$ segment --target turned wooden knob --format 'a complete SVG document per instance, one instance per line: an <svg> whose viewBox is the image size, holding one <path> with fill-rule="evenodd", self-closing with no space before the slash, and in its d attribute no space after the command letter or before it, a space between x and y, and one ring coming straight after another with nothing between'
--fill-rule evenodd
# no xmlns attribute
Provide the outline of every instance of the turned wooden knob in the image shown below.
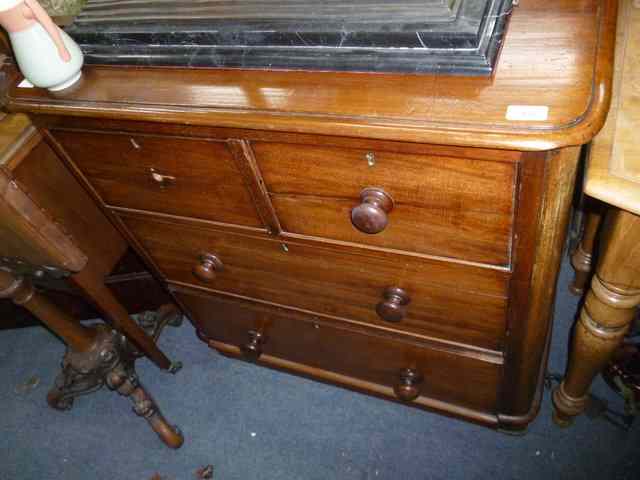
<svg viewBox="0 0 640 480"><path fill-rule="evenodd" d="M424 379L421 373L415 369L411 368L407 368L400 371L399 376L399 381L394 388L394 391L398 399L409 402L415 400L420 395L422 386Z"/></svg>
<svg viewBox="0 0 640 480"><path fill-rule="evenodd" d="M224 268L223 264L216 255L209 253L202 253L198 259L198 263L194 266L192 271L194 276L199 280L203 282L212 282L216 277L216 272L221 272Z"/></svg>
<svg viewBox="0 0 640 480"><path fill-rule="evenodd" d="M394 205L393 198L381 189L372 187L363 189L360 195L361 204L351 210L351 219L353 224L359 231L369 234L376 234L382 232L388 225L388 215L392 210Z"/></svg>
<svg viewBox="0 0 640 480"><path fill-rule="evenodd" d="M382 320L393 323L397 323L403 320L407 312L407 306L411 301L406 291L398 287L387 287L384 292L384 301L377 304L376 309L377 314Z"/></svg>
<svg viewBox="0 0 640 480"><path fill-rule="evenodd" d="M243 354L246 359L253 361L257 360L262 354L262 347L266 340L263 333L258 331L252 330L248 332L249 341L240 347Z"/></svg>

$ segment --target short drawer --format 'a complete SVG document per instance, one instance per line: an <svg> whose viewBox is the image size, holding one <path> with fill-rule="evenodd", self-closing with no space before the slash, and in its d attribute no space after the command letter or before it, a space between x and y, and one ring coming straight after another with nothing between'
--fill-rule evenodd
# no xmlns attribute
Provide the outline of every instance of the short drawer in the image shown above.
<svg viewBox="0 0 640 480"><path fill-rule="evenodd" d="M123 221L153 258L164 276L170 281L193 285L354 321L493 350L501 350L505 331L507 306L506 293L508 277L505 272L453 263L394 255L355 254L344 250L317 247L290 242L284 244L276 240L214 230L192 225L171 223L147 217L123 215ZM392 289L401 289L406 297L391 294Z"/></svg>
<svg viewBox="0 0 640 480"><path fill-rule="evenodd" d="M428 399L433 399L445 404L494 413L502 364L499 358L491 360L471 357L417 343L412 343L389 339L364 330L355 330L346 326L299 315L290 317L287 311L258 305L178 290L176 294L186 307L200 335L222 350L228 352L226 345L239 348L238 353L251 360L282 359L296 365L294 369L317 378L330 378L326 371L349 377L341 380L348 386L364 387L359 381L368 382L372 392L393 395L402 383L406 387L401 393L406 401L429 405ZM407 374L413 377L406 381Z"/></svg>
<svg viewBox="0 0 640 480"><path fill-rule="evenodd" d="M254 207L251 196L235 166L232 155L225 142L130 134L53 131L53 135L96 190L106 204L112 206L151 211L252 227L261 227L262 223Z"/></svg>
<svg viewBox="0 0 640 480"><path fill-rule="evenodd" d="M357 243L392 249L456 258L499 265L509 265L516 179L516 164L507 162L330 147L253 141L252 147L268 191L284 231L289 233Z"/></svg>

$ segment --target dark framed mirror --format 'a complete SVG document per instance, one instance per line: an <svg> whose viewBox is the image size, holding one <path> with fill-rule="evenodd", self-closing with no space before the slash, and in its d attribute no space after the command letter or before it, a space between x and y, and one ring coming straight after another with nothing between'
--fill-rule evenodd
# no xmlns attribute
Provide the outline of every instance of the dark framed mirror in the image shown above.
<svg viewBox="0 0 640 480"><path fill-rule="evenodd" d="M377 0L253 0L235 1L225 0L195 1L89 0L83 11L67 31L79 42L89 63L115 64L294 69L349 71L396 72L490 75L494 67L513 6L513 0L407 0L399 1Z"/></svg>

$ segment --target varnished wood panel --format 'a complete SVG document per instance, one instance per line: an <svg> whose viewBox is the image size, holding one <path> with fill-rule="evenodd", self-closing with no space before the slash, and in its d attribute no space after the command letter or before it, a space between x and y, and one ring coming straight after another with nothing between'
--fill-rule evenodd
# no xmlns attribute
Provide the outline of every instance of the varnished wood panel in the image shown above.
<svg viewBox="0 0 640 480"><path fill-rule="evenodd" d="M513 217L516 168L514 164L429 155L410 155L372 149L346 149L307 145L261 142L253 142L252 147L284 232L327 238L434 255L502 265L510 264L511 229ZM350 211L360 203L360 192L367 187L378 187L394 199L394 209L388 214L389 224L385 230L373 235L360 232L350 222Z"/></svg>
<svg viewBox="0 0 640 480"><path fill-rule="evenodd" d="M506 422L522 428L535 417L540 404L533 401L540 392L547 359L545 349L551 333L552 319L558 273L565 240L571 202L580 152L580 148L569 148L554 152L550 152L544 162L533 157L523 170L523 177L528 178L521 194L523 200L517 230L519 236L515 251L517 265L511 282L510 303L509 340L507 345L504 387L501 397L501 412L512 417Z"/></svg>
<svg viewBox="0 0 640 480"><path fill-rule="evenodd" d="M24 156L28 154L37 143L41 140L41 136L37 134L29 118L23 114L8 115L4 114L0 114L1 119L0 134L0 167L10 171L15 163L21 161Z"/></svg>
<svg viewBox="0 0 640 480"><path fill-rule="evenodd" d="M17 184L13 180L5 171L0 170L0 256L23 260L32 265L53 267L72 272L76 272L84 268L87 263L87 256L78 247L65 229L59 224L29 197L28 193Z"/></svg>
<svg viewBox="0 0 640 480"><path fill-rule="evenodd" d="M177 296L186 306L197 329L211 340L240 347L249 341L248 332L254 330L261 332L266 338L262 348L265 355L281 358L313 368L318 368L392 388L398 381L399 371L404 368L414 368L424 375L423 396L460 406L487 412L495 412L497 390L500 379L501 363L482 361L413 343L398 342L370 333L357 332L343 325L310 318L304 320L291 318L283 312L275 309L253 308L219 298L202 296L180 291Z"/></svg>
<svg viewBox="0 0 640 480"><path fill-rule="evenodd" d="M9 107L14 110L111 118L143 119L166 123L182 123L258 129L268 125L271 130L441 143L445 134L447 144L534 150L544 150L587 142L601 127L608 109L612 62L608 39L615 35L615 0L527 0L515 8L494 77L485 79L452 76L253 71L241 70L85 67L82 81L74 90L53 96L42 89L11 89ZM547 115L537 119L508 119L506 113L510 105L549 107Z"/></svg>
<svg viewBox="0 0 640 480"><path fill-rule="evenodd" d="M288 242L284 244L275 240L257 238L136 216L125 215L121 217L129 229L149 253L168 280L248 297L375 325L384 328L398 329L422 335L500 351L505 331L507 274L499 271L438 261L432 261L394 255L384 258L373 255L349 255L342 251ZM385 323L376 315L376 305L382 301L385 288L394 286L405 289L411 298L406 318L398 324ZM202 251L217 255L225 269L216 271L216 278L208 282L199 281L192 272Z"/></svg>
<svg viewBox="0 0 640 480"><path fill-rule="evenodd" d="M96 133L63 132L53 131L53 135L73 161L88 179L106 204L117 206L199 218L227 223L258 227L263 226L226 143L222 142L152 136ZM160 176L170 177L163 181Z"/></svg>
<svg viewBox="0 0 640 480"><path fill-rule="evenodd" d="M88 263L98 276L104 277L109 274L114 265L120 260L127 248L126 242L105 216L63 163L46 143L42 142L12 170L13 177L29 194L37 204L43 206L49 215L66 229L88 258Z"/></svg>

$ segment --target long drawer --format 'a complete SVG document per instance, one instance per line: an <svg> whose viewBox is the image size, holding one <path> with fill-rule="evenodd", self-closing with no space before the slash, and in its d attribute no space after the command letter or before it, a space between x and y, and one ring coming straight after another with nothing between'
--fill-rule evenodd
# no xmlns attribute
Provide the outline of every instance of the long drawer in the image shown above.
<svg viewBox="0 0 640 480"><path fill-rule="evenodd" d="M150 211L259 228L263 226L255 208L251 195L245 185L226 142L151 135L65 131L52 131L53 135L96 190L106 205Z"/></svg>
<svg viewBox="0 0 640 480"><path fill-rule="evenodd" d="M171 222L146 216L122 215L122 220L155 261L163 275L170 281L186 284L311 311L322 314L498 351L502 349L505 332L507 303L506 295L508 275L501 271L440 261L394 255L355 254L351 252L276 240L214 230L192 224Z"/></svg>
<svg viewBox="0 0 640 480"><path fill-rule="evenodd" d="M252 360L270 357L267 363L284 365L278 359L285 361L300 373L312 373L314 377L335 380L329 373L335 373L348 378L338 379L338 383L392 396L400 385L406 385L403 400L429 406L434 404L429 399L445 404L452 408L456 406L486 412L494 412L502 367L500 359L489 360L469 357L415 343L407 343L352 329L347 326L305 317L291 318L285 310L266 307L178 289L174 292L186 307L201 337L205 337L224 352L237 352ZM407 372L412 378L407 380Z"/></svg>
<svg viewBox="0 0 640 480"><path fill-rule="evenodd" d="M393 249L462 259L499 265L509 265L510 257L517 165L513 163L424 154L420 155L377 150L352 149L324 146L261 142L252 142L252 148L283 230L288 233L331 239Z"/></svg>

